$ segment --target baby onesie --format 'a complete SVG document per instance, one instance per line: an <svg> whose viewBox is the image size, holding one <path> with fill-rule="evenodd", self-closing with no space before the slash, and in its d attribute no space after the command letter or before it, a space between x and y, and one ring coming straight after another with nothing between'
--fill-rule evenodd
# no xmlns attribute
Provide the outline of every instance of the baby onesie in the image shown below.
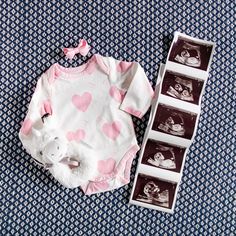
<svg viewBox="0 0 236 236"><path fill-rule="evenodd" d="M133 125L131 115L141 118L147 111L151 103L153 95L153 91L142 67L136 62L119 61L111 57L104 57L96 53L84 64L78 67L72 68L66 68L56 63L51 66L39 79L37 83L36 89L31 100L27 114L20 131L19 136L25 148L37 161L41 162L40 158L36 155L34 149L38 147L33 142L34 133L31 131L43 125L43 117L48 116L52 116L56 121L56 128L62 131L67 141L82 150L85 155L92 155L91 160L96 162L96 172L93 178L86 181L81 187L85 194L91 194L110 190L121 187L129 182L132 161L139 149L137 142ZM79 187L75 185L69 187Z"/></svg>

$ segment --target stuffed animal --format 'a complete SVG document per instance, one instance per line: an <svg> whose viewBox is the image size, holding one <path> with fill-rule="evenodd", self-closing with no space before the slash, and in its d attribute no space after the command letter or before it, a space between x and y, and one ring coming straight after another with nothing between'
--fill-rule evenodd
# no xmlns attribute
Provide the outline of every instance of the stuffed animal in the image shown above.
<svg viewBox="0 0 236 236"><path fill-rule="evenodd" d="M97 167L94 155L90 150L85 150L77 144L73 144L69 143L65 136L63 132L49 126L50 123L44 125L44 127L40 130L35 130L33 131L36 137L37 142L35 146L37 150L36 151L36 159L40 161L44 166L45 168L49 170L54 177L56 179L63 185L68 188L74 188L82 185L93 178Z"/></svg>

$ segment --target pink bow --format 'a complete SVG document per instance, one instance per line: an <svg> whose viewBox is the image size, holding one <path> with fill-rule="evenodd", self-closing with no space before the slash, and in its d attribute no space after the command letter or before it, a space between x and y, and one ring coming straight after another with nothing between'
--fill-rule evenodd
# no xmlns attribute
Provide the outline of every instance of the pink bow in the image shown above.
<svg viewBox="0 0 236 236"><path fill-rule="evenodd" d="M63 51L67 58L72 59L73 59L74 55L79 53L83 56L86 56L88 53L91 47L90 47L85 39L81 39L78 46L75 48L64 48Z"/></svg>

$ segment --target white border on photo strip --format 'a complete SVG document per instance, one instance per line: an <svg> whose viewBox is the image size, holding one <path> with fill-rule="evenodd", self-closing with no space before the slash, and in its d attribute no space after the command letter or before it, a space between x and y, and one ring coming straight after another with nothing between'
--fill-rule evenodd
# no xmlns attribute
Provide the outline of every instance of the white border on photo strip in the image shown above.
<svg viewBox="0 0 236 236"><path fill-rule="evenodd" d="M208 78L208 74L212 59L215 49L215 43L207 41L194 38L178 32L175 32L174 39L168 54L166 65L162 64L160 65L155 91L155 96L153 102L147 127L144 137L141 149L137 168L129 201L130 204L132 204L144 207L169 213L173 213L176 202L177 196L182 179L184 164L185 166L186 156L188 152L188 149L192 143L196 134L197 129L201 110L200 108L201 106L202 96L205 90L206 82ZM177 183L171 209L165 208L158 206L137 201L132 199L134 192L139 172L145 172L145 174L150 175L150 172L158 178L171 179L171 181ZM191 140L155 131L151 129L155 118L157 108L161 99L161 103L188 112L192 112L197 114L194 129ZM174 145L179 146L186 148L184 153L180 174L169 170L161 170L157 172L155 167L148 166L141 163L144 152L148 139L159 141ZM167 96L161 94L161 90L162 86L163 76L166 70L169 70L174 72L179 73L191 78L193 77L200 80L204 81L201 93L199 99L198 105L178 100L170 97L166 99ZM209 61L207 70L206 71L190 67L176 63L168 61L173 45L179 36L184 37L189 40L193 41L197 43L202 44L212 45L212 50ZM168 172L172 177L166 176ZM174 177L175 181L172 181Z"/></svg>
<svg viewBox="0 0 236 236"><path fill-rule="evenodd" d="M147 128L144 137L142 145L139 156L137 168L129 201L129 204L132 204L152 209L173 214L179 187L181 181L187 153L188 153L188 147L192 144L191 140L186 139L167 134L162 133L157 131L153 131L151 128L155 117L156 111L159 101L159 95L161 91L161 82L165 69L165 65L161 64L159 69L157 81L155 89L155 98L153 102L151 110ZM166 179L176 183L176 187L174 196L171 209L165 208L158 206L137 201L132 199L134 192L138 176L140 172L140 167L142 172L145 172L146 175L150 175L150 169L152 174L156 177L162 179ZM179 173L168 170L161 170L159 167L158 172L160 169L160 177L156 172L156 167L147 166L143 168L144 164L141 163L144 152L148 139L164 142L170 144L181 147L186 148L183 157L181 169ZM172 142L169 142L171 138ZM196 123L198 122L196 119ZM172 176L174 177L167 177Z"/></svg>
<svg viewBox="0 0 236 236"><path fill-rule="evenodd" d="M196 135L201 111L201 105L202 97L204 93L207 80L207 77L204 81L204 82L199 100L199 105L183 101L161 94L162 87L163 81L166 71L170 71L168 65L161 64L159 71L158 78L160 82L158 85L158 89L154 90L159 94L155 95L156 99L152 107L152 109L148 124L149 128L147 134L146 132L146 137L147 137L149 133L155 132L155 134L151 134L151 136L155 139L172 144L178 145L178 144L185 147L189 147L193 141ZM158 105L160 103L165 105L168 106L179 109L181 111L188 113L190 112L196 114L196 121L194 127L193 133L191 139L187 139L180 137L178 137L160 132L158 131L152 130L152 126L154 121ZM175 72L178 73L185 75L179 71ZM193 75L186 75L189 77L193 77ZM199 80L203 80L199 78L198 78Z"/></svg>
<svg viewBox="0 0 236 236"><path fill-rule="evenodd" d="M173 214L176 200L176 195L177 197L179 183L175 180L170 182L174 182L177 184L176 187L174 196L171 209L158 206L152 204L148 204L143 202L137 201L132 199L134 192L139 172L139 167L142 165L141 162L144 151L149 135L149 133L151 129L152 118L155 114L156 109L158 101L158 97L160 88L160 84L161 80L164 70L165 65L161 63L159 70L157 78L157 80L155 88L155 97L153 101L152 107L146 131L144 136L142 145L139 156L138 163L132 188L129 201L129 204L132 204L151 209ZM182 169L184 165L185 157L187 151L186 149L183 158L182 165L180 173L177 173L180 177L177 177L181 179L181 178ZM164 170L168 173L171 174L174 172L167 170ZM147 173L146 175L150 176L151 175ZM150 168L152 168L151 165ZM166 181L169 182L171 181Z"/></svg>
<svg viewBox="0 0 236 236"><path fill-rule="evenodd" d="M202 76L198 74L194 74L193 71L184 71L181 69L180 71L178 67L174 68L177 69L174 71L170 64L167 64L163 70L163 73L161 79L159 92L158 97L158 102L160 95L165 97L163 98L168 100L169 101L175 106L180 108L183 107L183 109L187 110L192 110L193 112L199 110L200 113L201 107L202 97L204 93L208 77L208 74L205 73L204 76L200 77ZM178 99L172 98L163 94L161 94L161 90L164 78L166 71L170 71L174 73L180 74L184 76L189 77L192 79L199 80L203 81L203 85L201 93L199 97L199 101L198 105L184 101L182 101ZM176 102L176 100L178 101L180 102ZM163 100L162 97L161 99ZM188 108L189 106L189 109Z"/></svg>
<svg viewBox="0 0 236 236"><path fill-rule="evenodd" d="M132 193L129 202L129 204L132 204L147 208L156 210L173 214L174 213L174 209L178 192L179 187L179 183L175 181L169 181L160 177L152 176L148 174L148 175L145 174L146 176L151 177L157 178L162 181L165 182L176 184L175 192L174 194L172 203L171 208L169 208L158 206L154 204L147 203L140 201L132 199L135 188L136 185L133 186ZM144 173L139 173L139 174L143 174ZM137 176L138 177L138 173Z"/></svg>
<svg viewBox="0 0 236 236"><path fill-rule="evenodd" d="M185 158L187 154L188 150L188 147L186 147L180 143L169 143L169 141L168 137L166 141L164 141L157 139L151 134L154 134L150 131L142 146L140 153L140 157L138 163L139 166L143 165L148 166L150 166L142 163L142 159L145 151L148 140L150 140L154 142L160 142L168 144L166 145L171 145L177 147L185 149L183 156L182 161L181 167L179 172L171 171L173 170L163 169L153 166L154 168L158 168L158 171L160 170L165 172L165 175L167 172L169 176L170 173L175 173L175 175L180 175L182 173L184 166ZM171 180L175 181L177 179L173 179L171 176L170 179Z"/></svg>
<svg viewBox="0 0 236 236"><path fill-rule="evenodd" d="M129 201L129 204L133 204L139 206L156 210L173 214L178 192L179 186L182 178L184 165L185 165L186 156L188 151L188 147L192 144L191 140L186 139L163 133L156 131L151 130L154 119L159 101L159 95L161 91L161 80L163 79L163 75L165 70L165 65L161 63L159 70L155 91L156 95L152 105L152 109L150 115L147 128L144 137L142 145L139 156L137 168ZM132 199L136 185L139 172L143 172L150 177L150 171L154 177L166 180L170 182L174 182L177 184L176 187L171 209L166 208L138 201ZM143 167L144 166L141 162L148 139L159 141L178 146L180 146L186 149L183 156L182 164L180 172L178 173L168 170L162 170L159 168L157 173L157 168L149 166ZM160 175L156 174L160 172ZM170 138L171 140L173 142L170 142ZM197 124L197 119L196 122Z"/></svg>
<svg viewBox="0 0 236 236"><path fill-rule="evenodd" d="M202 99L203 93L204 95L205 87L207 82L207 78L198 78L197 76L189 75L177 71L173 71L166 65L164 69L163 67L163 72L160 83L158 93L159 91L158 98L158 102L161 98L161 101L169 100L166 102L170 104L170 106L173 106L181 108L186 108L186 110L190 110L196 113L199 112L200 112L201 107L200 107ZM196 81L200 81L204 83L203 84L200 95L199 96L198 104L195 104L187 101L183 101L179 99L165 95L161 93L163 83L166 72L171 72L169 73L175 74L179 76L184 76Z"/></svg>
<svg viewBox="0 0 236 236"><path fill-rule="evenodd" d="M158 206L153 204L149 204L139 201L137 201L132 199L128 202L131 204L139 206L146 208L152 209L153 210L157 210L159 211L173 214L174 212L174 208L175 202L173 199L172 207L171 209ZM177 187L176 188L177 190ZM175 197L174 198L175 200Z"/></svg>
<svg viewBox="0 0 236 236"><path fill-rule="evenodd" d="M179 137L154 130L152 128L155 118L157 109L159 104L160 104L159 99L154 108L153 116L152 117L149 126L150 124L150 129L148 133L152 133L151 136L155 139L172 144L178 144L185 147L189 147L191 144L195 136L197 131L200 114L200 109L198 109L198 113L194 112L193 111L177 107L173 107L175 106L168 104L170 103L162 102L161 104L168 106L174 109L176 108L182 112L189 113L193 113L196 115L196 119L191 139L187 139L185 138ZM149 136L148 134L146 135ZM168 140L170 141L167 141Z"/></svg>
<svg viewBox="0 0 236 236"><path fill-rule="evenodd" d="M166 180L170 182L179 182L181 178L181 174L177 172L174 172L170 170L158 168L157 170L157 167L147 165L140 163L139 168L139 174L143 174L157 178L159 178L163 180Z"/></svg>
<svg viewBox="0 0 236 236"><path fill-rule="evenodd" d="M213 42L195 38L182 33L176 31L175 33L174 31L174 38L171 45L167 58L167 60L166 64L167 64L175 70L173 71L180 70L188 74L190 71L190 74L199 76L199 78L205 77L209 72L210 67L212 62L213 56L215 50L216 44ZM207 45L212 46L212 51L209 59L208 66L206 71L199 69L198 69L184 65L170 61L168 60L171 53L173 47L176 42L178 41L179 37L184 38L188 41L192 41L193 43L201 45ZM206 78L207 79L208 75Z"/></svg>

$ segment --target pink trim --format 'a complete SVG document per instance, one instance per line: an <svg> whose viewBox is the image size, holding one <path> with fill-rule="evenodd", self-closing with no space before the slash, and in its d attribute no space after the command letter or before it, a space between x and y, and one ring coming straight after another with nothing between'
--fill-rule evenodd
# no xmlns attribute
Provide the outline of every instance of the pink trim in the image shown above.
<svg viewBox="0 0 236 236"><path fill-rule="evenodd" d="M110 73L109 67L104 63L103 58L101 55L97 54L94 55L97 62L100 67L105 74L109 75Z"/></svg>
<svg viewBox="0 0 236 236"><path fill-rule="evenodd" d="M130 114L135 116L139 118L142 118L143 115L141 111L136 110L132 107L127 107L123 109L125 111Z"/></svg>
<svg viewBox="0 0 236 236"><path fill-rule="evenodd" d="M96 64L98 64L98 65L103 72L108 75L109 75L110 71L109 72L109 67L104 63L103 58L102 56L98 54L94 54L86 63L77 67L68 67L68 68L63 66L58 63L55 63L53 66L49 76L49 83L53 83L56 78L60 76L62 72L65 73L80 73L85 72L89 74L91 74L92 73L94 69Z"/></svg>
<svg viewBox="0 0 236 236"><path fill-rule="evenodd" d="M85 194L86 194L86 189L87 191L88 185L89 185L91 181L90 180L88 184L81 185L80 187Z"/></svg>
<svg viewBox="0 0 236 236"><path fill-rule="evenodd" d="M149 82L147 84L147 88L149 93L152 98L154 97L154 91Z"/></svg>
<svg viewBox="0 0 236 236"><path fill-rule="evenodd" d="M53 64L51 68L47 70L47 73L46 71L48 78L48 82L49 84L53 84L56 78L57 79L61 74L61 72L57 66L57 63Z"/></svg>
<svg viewBox="0 0 236 236"><path fill-rule="evenodd" d="M135 156L137 152L140 148L138 145L135 145L133 146L127 151L122 159L119 163L117 167L116 166L116 170L117 174L122 170L124 166L126 166L128 160L131 158L133 159Z"/></svg>
<svg viewBox="0 0 236 236"><path fill-rule="evenodd" d="M67 68L62 66L57 63L55 64L57 68L61 71L65 73L71 73L80 72L84 71L87 66L88 62L80 66L76 67Z"/></svg>
<svg viewBox="0 0 236 236"><path fill-rule="evenodd" d="M116 70L120 73L124 73L128 71L131 67L133 64L132 62L122 61L120 61L116 68Z"/></svg>
<svg viewBox="0 0 236 236"><path fill-rule="evenodd" d="M116 171L116 169L114 169L114 171L108 174L103 174L103 175L98 177L94 179L94 182L98 182L106 180L109 180L115 178L117 174Z"/></svg>
<svg viewBox="0 0 236 236"><path fill-rule="evenodd" d="M109 185L107 181L94 182L90 181L88 185L85 185L81 186L81 188L84 192L87 196L88 195L99 192L104 191L106 191L109 187Z"/></svg>
<svg viewBox="0 0 236 236"><path fill-rule="evenodd" d="M138 150L140 149L138 145L134 145L127 151L122 159L112 173L108 174L104 174L103 176L98 177L93 181L89 181L89 183L85 185L81 186L81 188L86 195L89 195L95 193L99 191L105 191L109 190L109 185L107 181L111 180L116 178L116 179L120 180L123 185L129 183L130 179L130 171L132 163L133 160ZM106 185L104 184L108 184L107 188L103 188ZM119 175L121 175L123 170L123 172L124 177ZM97 186L102 186L102 188L100 188Z"/></svg>
<svg viewBox="0 0 236 236"><path fill-rule="evenodd" d="M70 73L83 72L94 59L95 61L96 54L94 55L84 64L77 67L64 67L60 65L57 63L54 64L56 69L57 69L62 72L66 73Z"/></svg>
<svg viewBox="0 0 236 236"><path fill-rule="evenodd" d="M82 72L90 75L95 71L96 68L96 64L97 65L95 57L93 59L92 57L92 61L91 59L88 65L84 71Z"/></svg>
<svg viewBox="0 0 236 236"><path fill-rule="evenodd" d="M56 64L54 64L51 69L52 70L48 70L47 74L48 72L48 83L51 84L52 84L57 76L55 75L58 74L58 70L57 69Z"/></svg>

